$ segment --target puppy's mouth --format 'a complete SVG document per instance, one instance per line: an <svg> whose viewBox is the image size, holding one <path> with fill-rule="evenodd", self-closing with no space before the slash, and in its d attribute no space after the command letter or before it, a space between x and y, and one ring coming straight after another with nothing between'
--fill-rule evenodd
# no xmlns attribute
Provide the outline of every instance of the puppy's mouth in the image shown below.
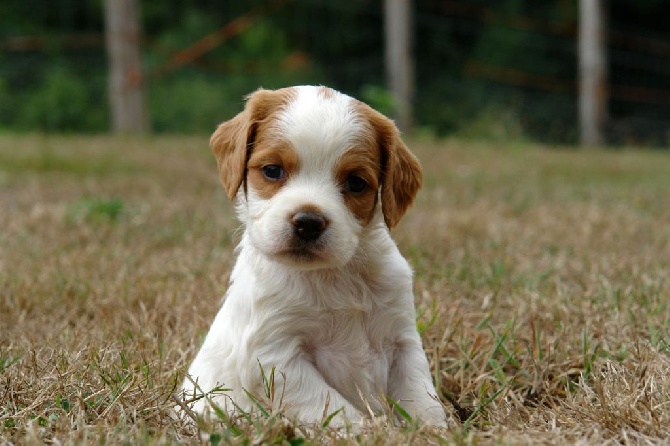
<svg viewBox="0 0 670 446"><path fill-rule="evenodd" d="M328 257L324 248L321 243L306 243L299 241L293 241L288 248L282 250L277 253L279 257L299 263L307 263L324 262L328 261Z"/></svg>

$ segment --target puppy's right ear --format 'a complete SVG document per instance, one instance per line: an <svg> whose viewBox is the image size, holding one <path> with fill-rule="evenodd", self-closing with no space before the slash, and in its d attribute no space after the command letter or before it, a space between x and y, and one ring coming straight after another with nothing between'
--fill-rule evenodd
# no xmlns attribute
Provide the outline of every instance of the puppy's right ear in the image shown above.
<svg viewBox="0 0 670 446"><path fill-rule="evenodd" d="M219 125L210 140L210 145L213 153L216 158L221 182L231 200L234 199L244 179L246 168L248 146L253 143L252 126L249 110L246 109L232 119Z"/></svg>
<svg viewBox="0 0 670 446"><path fill-rule="evenodd" d="M293 95L290 88L276 90L257 90L248 96L245 109L232 119L219 125L210 140L210 145L216 158L221 182L231 200L235 198L245 178L248 158L253 148L258 124L269 118L271 114L281 109Z"/></svg>

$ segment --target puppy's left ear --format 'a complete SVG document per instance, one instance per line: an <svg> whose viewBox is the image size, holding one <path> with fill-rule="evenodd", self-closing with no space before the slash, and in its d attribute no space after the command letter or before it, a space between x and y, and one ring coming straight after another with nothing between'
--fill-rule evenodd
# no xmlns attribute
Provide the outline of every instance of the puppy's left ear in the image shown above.
<svg viewBox="0 0 670 446"><path fill-rule="evenodd" d="M386 225L390 228L394 228L413 202L416 195L422 184L423 175L421 166L418 160L410 151L401 139L399 131L393 122L380 113L365 105L366 110L365 115L367 115L377 135L377 143L380 147L382 160L381 185L381 194L382 210Z"/></svg>
<svg viewBox="0 0 670 446"><path fill-rule="evenodd" d="M399 132L395 128L395 134L387 147L387 155L381 193L382 209L386 223L389 228L395 227L412 203L422 184L423 175L421 166L418 160L409 150L400 137Z"/></svg>

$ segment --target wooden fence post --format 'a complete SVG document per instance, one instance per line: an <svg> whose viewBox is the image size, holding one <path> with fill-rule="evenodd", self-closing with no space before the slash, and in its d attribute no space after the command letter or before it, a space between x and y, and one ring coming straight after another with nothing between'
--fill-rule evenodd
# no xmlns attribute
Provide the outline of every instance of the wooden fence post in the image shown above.
<svg viewBox="0 0 670 446"><path fill-rule="evenodd" d="M414 64L412 50L412 29L411 0L385 0L385 60L388 86L395 100L396 108L394 117L400 130L407 132L411 130L413 123L414 77Z"/></svg>
<svg viewBox="0 0 670 446"><path fill-rule="evenodd" d="M579 105L580 127L580 139L582 146L589 147L598 146L606 143L603 133L607 115L606 53L605 32L605 20L602 0L580 0L579 37Z"/></svg>
<svg viewBox="0 0 670 446"><path fill-rule="evenodd" d="M149 131L149 122L145 104L144 85L144 78L141 65L140 48L141 29L139 15L139 0L104 0L106 29L105 36L109 67L109 76L108 91L112 117L112 131L116 133L145 133Z"/></svg>

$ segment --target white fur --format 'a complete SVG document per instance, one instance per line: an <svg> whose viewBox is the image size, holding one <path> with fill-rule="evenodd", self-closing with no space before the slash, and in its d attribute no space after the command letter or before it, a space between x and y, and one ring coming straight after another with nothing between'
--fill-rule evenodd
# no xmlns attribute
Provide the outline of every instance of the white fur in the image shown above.
<svg viewBox="0 0 670 446"><path fill-rule="evenodd" d="M245 228L225 299L183 385L187 397L220 386L231 390L212 395L212 400L231 414L235 405L248 412L256 408L247 391L264 404L271 404L304 424L319 423L325 414L342 409L332 424L359 423L370 413L382 414L388 406L385 396L390 396L414 416L433 425L445 426L445 415L437 398L416 326L411 269L396 247L385 224L379 203L371 221L363 226L345 205L333 173L335 163L352 140L367 128L351 105L351 98L341 94L328 99L318 96L316 87L298 87L296 99L280 115L277 129L294 147L300 161L300 169L271 199L261 199L251 186L246 194L238 193L238 212ZM292 235L290 216L304 206L316 206L330 222L324 234L320 260L304 264L281 255ZM268 375L275 367L275 397L273 402L266 399L259 363ZM209 404L201 398L192 407L203 413Z"/></svg>

